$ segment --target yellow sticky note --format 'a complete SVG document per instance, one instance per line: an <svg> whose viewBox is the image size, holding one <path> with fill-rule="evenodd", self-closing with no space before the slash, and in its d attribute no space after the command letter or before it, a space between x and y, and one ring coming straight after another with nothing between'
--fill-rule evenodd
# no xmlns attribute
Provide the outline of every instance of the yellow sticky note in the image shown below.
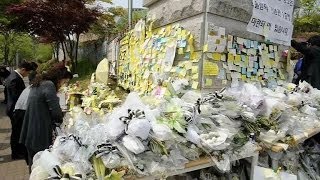
<svg viewBox="0 0 320 180"><path fill-rule="evenodd" d="M217 61L220 61L221 59L221 54L219 53L214 53L212 54L213 60Z"/></svg>
<svg viewBox="0 0 320 180"><path fill-rule="evenodd" d="M204 70L204 75L213 76L215 76L219 74L219 68L217 64L215 63L210 62L206 61L204 63L203 72Z"/></svg>
<svg viewBox="0 0 320 180"><path fill-rule="evenodd" d="M180 76L185 77L186 75L186 69L182 69L179 74Z"/></svg>
<svg viewBox="0 0 320 180"><path fill-rule="evenodd" d="M181 32L181 36L184 38L186 38L187 33L186 30L182 30Z"/></svg>
<svg viewBox="0 0 320 180"><path fill-rule="evenodd" d="M191 56L190 57L192 60L197 59L197 55L196 52L191 52Z"/></svg>
<svg viewBox="0 0 320 180"><path fill-rule="evenodd" d="M281 69L277 72L279 72L280 79L283 80L285 79L285 77Z"/></svg>
<svg viewBox="0 0 320 180"><path fill-rule="evenodd" d="M247 79L247 76L245 75L241 75L241 79L244 81L248 80Z"/></svg>
<svg viewBox="0 0 320 180"><path fill-rule="evenodd" d="M197 72L196 74L192 75L192 79L195 80L196 80L200 77L199 76Z"/></svg>
<svg viewBox="0 0 320 180"><path fill-rule="evenodd" d="M234 55L230 53L228 53L228 62L233 62L234 60Z"/></svg>
<svg viewBox="0 0 320 180"><path fill-rule="evenodd" d="M207 86L208 87L213 85L213 80L211 79L206 79L205 82L205 86Z"/></svg>
<svg viewBox="0 0 320 180"><path fill-rule="evenodd" d="M188 45L186 48L185 52L190 52L191 50L190 46Z"/></svg>
<svg viewBox="0 0 320 180"><path fill-rule="evenodd" d="M190 61L186 62L185 67L186 70L188 70L192 69L192 63L193 62Z"/></svg>
<svg viewBox="0 0 320 180"><path fill-rule="evenodd" d="M208 52L208 44L205 44L203 47L203 52Z"/></svg>
<svg viewBox="0 0 320 180"><path fill-rule="evenodd" d="M188 47L190 47L190 52L193 53L194 52L194 48L193 44L194 42L194 38L192 34L191 34L188 39Z"/></svg>
<svg viewBox="0 0 320 180"><path fill-rule="evenodd" d="M226 56L227 55L223 54L221 56L221 61L226 61Z"/></svg>
<svg viewBox="0 0 320 180"><path fill-rule="evenodd" d="M170 25L166 27L166 35L170 35L171 33L171 29L172 29L171 25Z"/></svg>
<svg viewBox="0 0 320 180"><path fill-rule="evenodd" d="M198 66L192 66L192 74L198 73Z"/></svg>
<svg viewBox="0 0 320 180"><path fill-rule="evenodd" d="M197 89L198 87L198 85L199 83L195 81L193 81L192 85L192 89Z"/></svg>
<svg viewBox="0 0 320 180"><path fill-rule="evenodd" d="M180 54L184 54L184 49L183 48L179 48L178 53L178 54L182 55Z"/></svg>
<svg viewBox="0 0 320 180"><path fill-rule="evenodd" d="M248 67L249 63L249 59L247 58L246 58L244 63L244 67Z"/></svg>
<svg viewBox="0 0 320 180"><path fill-rule="evenodd" d="M234 60L234 64L239 65L240 65L241 57L240 55L236 55Z"/></svg>

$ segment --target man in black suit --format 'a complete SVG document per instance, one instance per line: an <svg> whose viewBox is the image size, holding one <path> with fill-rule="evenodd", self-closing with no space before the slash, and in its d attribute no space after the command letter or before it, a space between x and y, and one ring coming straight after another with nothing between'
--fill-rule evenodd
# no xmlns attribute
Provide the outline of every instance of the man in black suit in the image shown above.
<svg viewBox="0 0 320 180"><path fill-rule="evenodd" d="M13 117L13 113L15 106L16 103L20 95L25 88L25 84L23 78L28 76L29 74L33 69L33 67L31 63L24 61L18 65L18 69L12 72L6 80L5 83L7 94L7 115L10 117L12 128L11 138L10 141L12 153L12 159L22 159L24 158L24 154L25 148L23 145L19 144L20 132L21 132L22 122L16 122Z"/></svg>

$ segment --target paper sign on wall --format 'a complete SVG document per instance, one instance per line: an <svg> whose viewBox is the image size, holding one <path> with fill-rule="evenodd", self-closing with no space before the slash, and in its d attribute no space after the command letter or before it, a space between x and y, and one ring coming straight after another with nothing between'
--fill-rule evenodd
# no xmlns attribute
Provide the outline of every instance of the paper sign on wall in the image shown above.
<svg viewBox="0 0 320 180"><path fill-rule="evenodd" d="M265 36L267 38L272 42L286 45L290 45L290 42L292 38L293 28L292 20L293 18L294 0L255 0L253 4L253 11L252 16L247 26L247 30L254 33Z"/></svg>

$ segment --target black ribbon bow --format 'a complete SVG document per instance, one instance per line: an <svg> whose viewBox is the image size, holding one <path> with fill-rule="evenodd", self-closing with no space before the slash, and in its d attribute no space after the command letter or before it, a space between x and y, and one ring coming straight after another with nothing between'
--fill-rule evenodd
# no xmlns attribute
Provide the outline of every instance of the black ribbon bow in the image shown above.
<svg viewBox="0 0 320 180"><path fill-rule="evenodd" d="M84 146L86 146L82 144L80 137L76 136L72 134L68 135L70 136L65 136L60 138L60 142L64 142L68 140L74 140L80 147Z"/></svg>
<svg viewBox="0 0 320 180"><path fill-rule="evenodd" d="M128 128L128 126L131 120L134 118L142 119L145 118L145 114L144 111L139 110L139 109L134 111L130 109L128 109L128 116L126 116L120 117L120 119L123 123L124 121L125 127L125 132L127 132Z"/></svg>
<svg viewBox="0 0 320 180"><path fill-rule="evenodd" d="M111 153L115 153L119 155L121 155L119 149L118 150L117 146L112 145L109 141L106 141L106 143L101 144L96 147L98 148L94 153L94 154L96 157L97 158L101 157L102 155Z"/></svg>

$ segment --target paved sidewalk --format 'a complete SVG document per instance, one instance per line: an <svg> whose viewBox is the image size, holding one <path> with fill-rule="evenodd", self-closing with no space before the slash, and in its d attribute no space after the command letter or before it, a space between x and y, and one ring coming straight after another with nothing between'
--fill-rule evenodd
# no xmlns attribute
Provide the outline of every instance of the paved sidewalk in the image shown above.
<svg viewBox="0 0 320 180"><path fill-rule="evenodd" d="M10 138L11 130L11 125L10 120L5 114L5 105L1 103L0 106L0 159L4 158L3 159L0 163L0 180L28 180L29 178L29 174L27 166L24 160L14 161L11 160ZM3 97L3 93L1 89L0 92L0 102L2 102L4 98Z"/></svg>

